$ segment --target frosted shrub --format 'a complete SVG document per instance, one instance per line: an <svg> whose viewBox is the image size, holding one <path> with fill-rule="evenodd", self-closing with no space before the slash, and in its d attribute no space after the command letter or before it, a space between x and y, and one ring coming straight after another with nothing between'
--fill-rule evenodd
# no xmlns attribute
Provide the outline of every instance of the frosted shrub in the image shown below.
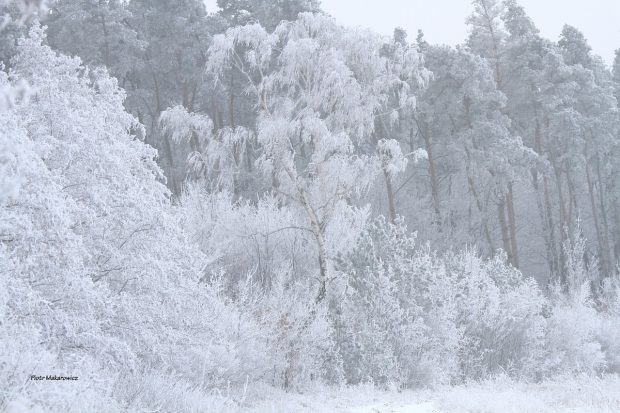
<svg viewBox="0 0 620 413"><path fill-rule="evenodd" d="M322 379L338 382L340 375L340 364L333 350L331 327L325 317L325 307L315 303L316 293L312 293L312 283L318 270L318 263L314 255L316 245L312 233L304 229L304 216L267 195L254 203L242 200L234 202L227 193L212 193L195 186L190 186L183 197L184 225L205 253L214 259L210 265L212 275L205 278L216 289L218 296L227 303L221 317L229 319L238 335L251 334L242 340L232 334L227 339L241 358L253 354L254 359L243 363L233 362L234 367L224 369L227 374L246 374L251 380L260 379L282 387L301 387L309 381ZM360 218L343 213L338 221L342 229L328 228L327 248L334 251L341 251L347 247L350 231L354 232ZM259 329L252 332L243 329L252 325ZM209 359L221 361L227 359L221 355ZM232 312L235 316L225 315L226 311ZM236 347L238 343L243 343L243 347Z"/></svg>
<svg viewBox="0 0 620 413"><path fill-rule="evenodd" d="M291 282L292 276L280 273L276 279L280 280L268 293L259 309L261 324L268 334L268 352L265 356L272 359L272 376L270 381L277 386L300 389L313 381L338 382L341 376L341 366L333 343L333 329L327 317L326 308L315 303L315 297L310 285Z"/></svg>
<svg viewBox="0 0 620 413"><path fill-rule="evenodd" d="M356 245L353 251L342 258L338 267L341 277L339 290L332 299L332 310L335 321L337 342L343 359L346 378L351 383L370 381L381 384L393 383L401 385L422 385L449 380L456 365L456 350L459 334L452 321L453 310L442 273L441 262L427 252L416 248L414 236L409 235L402 224L393 225L380 218L368 228Z"/></svg>
<svg viewBox="0 0 620 413"><path fill-rule="evenodd" d="M239 281L244 274L255 273L254 280L262 286L269 286L275 273L291 266L298 279L314 271L317 267L311 253L315 248L311 233L299 229L303 224L303 218L285 206L281 206L274 198L266 196L255 204L242 200L234 202L228 193L211 193L196 186L189 186L182 201L186 228L203 252L214 259L210 266L213 271L220 269L228 273L231 280Z"/></svg>
<svg viewBox="0 0 620 413"><path fill-rule="evenodd" d="M485 261L470 251L466 251L447 258L447 272L452 281L456 307L458 311L456 322L463 335L459 347L460 372L463 379L479 379L502 372L517 376L532 377L536 372L543 353L545 321L542 314L545 304L545 300L535 281L524 277L519 271L506 264L504 255Z"/></svg>
<svg viewBox="0 0 620 413"><path fill-rule="evenodd" d="M574 259L569 259L568 275L570 280L567 291L562 291L560 286L556 284L552 290L552 313L548 321L548 328L546 336L548 351L545 368L548 373L592 373L604 371L606 363L605 356L596 335L602 332L603 323L603 317L594 307L590 286L585 273L586 269L581 262ZM567 253L574 258L576 254L567 249Z"/></svg>
<svg viewBox="0 0 620 413"><path fill-rule="evenodd" d="M548 352L545 362L545 369L549 374L564 373L594 373L603 371L606 363L604 354L596 336L602 326L600 316L588 301L575 301L559 298L553 308L553 312L548 321L548 328L546 337Z"/></svg>
<svg viewBox="0 0 620 413"><path fill-rule="evenodd" d="M64 356L55 349L42 347L41 343L46 341L46 330L50 327L34 322L11 308L16 302L9 297L20 297L25 300L18 306L27 305L32 311L46 307L43 297L19 279L4 279L0 276L0 380L2 387L0 394L0 411L5 412L24 413L101 411L101 406L106 406L108 412L122 412L122 408L112 397L111 387L114 379L114 373L97 361L95 355L84 352L76 357L66 349ZM40 375L57 374L79 376L80 380L69 382L51 382L29 380L32 374ZM9 262L0 249L0 274L7 269L2 266ZM50 393L50 385L54 385L54 391Z"/></svg>
<svg viewBox="0 0 620 413"><path fill-rule="evenodd" d="M414 385L427 384L458 379L481 379L500 372L529 377L534 376L543 355L545 321L541 313L546 302L536 283L505 263L504 256L485 261L470 251L444 257L438 257L415 245L415 237L408 235L404 226L388 224L381 219L371 225L352 252L341 261L340 269L346 282L341 287L341 296L336 297L333 304L339 344L348 381L355 382L367 380Z"/></svg>
<svg viewBox="0 0 620 413"><path fill-rule="evenodd" d="M235 400L243 397L243 390L232 389L216 390L206 390L194 381L165 372L151 371L145 371L138 374L129 374L123 375L114 388L115 395L124 402L123 412L137 412L154 411L198 413L211 412L225 413L230 412L238 412L237 404Z"/></svg>
<svg viewBox="0 0 620 413"><path fill-rule="evenodd" d="M597 340L601 343L601 348L605 355L607 371L615 373L620 373L620 278L615 278L606 280L603 285L601 298L603 310L601 317L600 329L597 334Z"/></svg>
<svg viewBox="0 0 620 413"><path fill-rule="evenodd" d="M598 343L600 343L601 349L605 356L606 371L612 373L620 373L620 317L616 315L605 314L601 317L599 330L596 335Z"/></svg>
<svg viewBox="0 0 620 413"><path fill-rule="evenodd" d="M312 381L337 381L340 375L340 367L332 343L332 329L326 318L325 309L315 306L313 294L309 286L293 282L290 273L278 273L274 278L274 283L269 290L262 290L251 275L233 285L224 279L226 274L212 277L210 283L219 300L212 300L212 336L203 356L195 358L201 362L195 365L195 374L202 374L201 382L207 383L212 387L230 384L238 386L244 383L266 382L278 387L300 389ZM182 365L189 365L186 360Z"/></svg>
<svg viewBox="0 0 620 413"><path fill-rule="evenodd" d="M551 296L553 306L551 316L548 321L547 341L548 353L546 360L546 372L551 373L593 373L603 371L606 363L604 354L597 336L602 326L602 318L595 308L591 288L592 281L598 280L597 263L587 266L584 260L586 252L586 239L578 235L575 240L567 239L563 245L564 253L566 260L565 277L567 281L564 290L557 284L552 287Z"/></svg>

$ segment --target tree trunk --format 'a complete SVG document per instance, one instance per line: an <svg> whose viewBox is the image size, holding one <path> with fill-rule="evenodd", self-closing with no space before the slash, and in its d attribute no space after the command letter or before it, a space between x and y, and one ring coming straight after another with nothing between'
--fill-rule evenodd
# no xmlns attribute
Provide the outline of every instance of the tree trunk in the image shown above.
<svg viewBox="0 0 620 413"><path fill-rule="evenodd" d="M383 172L386 184L387 195L388 199L388 203L390 219L393 224L396 222L396 211L395 204L393 187L392 183L391 178L388 172L384 168Z"/></svg>
<svg viewBox="0 0 620 413"><path fill-rule="evenodd" d="M499 199L498 206L498 218L500 226L503 247L507 254L509 262L514 266L514 257L510 241L509 231L506 219L506 205L505 194L502 194Z"/></svg>
<svg viewBox="0 0 620 413"><path fill-rule="evenodd" d="M549 221L544 208L542 199L543 197L540 192L540 186L538 182L538 172L534 169L532 172L532 182L535 192L537 206L542 225L543 238L545 243L548 267L551 278L556 276L555 258L553 246L553 241L550 236L551 232L549 225Z"/></svg>
<svg viewBox="0 0 620 413"><path fill-rule="evenodd" d="M493 256L495 252L494 244L488 226L488 213L484 209L483 205L475 186L475 182L471 170L471 155L469 150L465 145L465 151L467 156L466 169L468 184L471 193L474 198L477 208L481 216L481 223L486 240L489 245L490 251L490 256Z"/></svg>
<svg viewBox="0 0 620 413"><path fill-rule="evenodd" d="M616 202L612 202L613 208L614 235L613 236L613 244L614 262L620 266L620 216L619 203L617 200Z"/></svg>
<svg viewBox="0 0 620 413"><path fill-rule="evenodd" d="M234 108L234 68L232 68L230 72L229 98L229 115L230 127L233 128L235 127Z"/></svg>
<svg viewBox="0 0 620 413"><path fill-rule="evenodd" d="M109 35L105 18L102 11L101 19L102 29L104 37L104 47L103 60L105 67L110 67L110 54L109 43L108 41ZM100 0L99 3L100 7L102 7L102 0Z"/></svg>
<svg viewBox="0 0 620 413"><path fill-rule="evenodd" d="M511 246L513 257L513 266L517 269L519 266L518 249L517 245L516 228L516 224L514 208L514 198L513 187L512 182L509 182L508 187L507 202L510 234Z"/></svg>
<svg viewBox="0 0 620 413"><path fill-rule="evenodd" d="M567 232L570 228L570 224L567 215L564 192L561 177L561 173L558 166L552 159L552 164L555 178L558 198L560 217L560 225L563 238Z"/></svg>
<svg viewBox="0 0 620 413"><path fill-rule="evenodd" d="M555 227L551 205L548 180L546 173L542 173L542 177L543 191L540 203L541 216L545 223L544 231L544 235L548 242L548 255L547 259L549 263L550 271L550 281L553 279L559 279L562 277L559 265L558 253L556 240ZM542 134L540 120L536 115L535 126L535 147L536 151L539 155L543 155ZM534 183L537 190L538 188L538 174L534 171Z"/></svg>
<svg viewBox="0 0 620 413"><path fill-rule="evenodd" d="M609 248L609 228L607 216L607 209L604 195L606 192L603 183L600 165L600 157L597 152L596 163L597 178L598 184L598 190L600 209L602 221L602 243L603 241L602 249L606 263L606 264L603 268L604 275L606 276L610 275L613 269L613 264L611 261L611 256Z"/></svg>
<svg viewBox="0 0 620 413"><path fill-rule="evenodd" d="M594 191L594 185L592 180L592 176L590 167L589 162L586 162L586 176L588 188L590 203L591 208L596 232L599 249L600 264L604 272L606 272L606 265L607 265L605 257L603 250L603 239L598 216Z"/></svg>
<svg viewBox="0 0 620 413"><path fill-rule="evenodd" d="M428 157L428 165L431 187L431 191L433 207L436 217L437 222L441 224L442 220L440 208L439 195L439 187L436 169L436 166L433 149L431 142L427 123L423 120L422 122L424 130L421 134L422 135Z"/></svg>
<svg viewBox="0 0 620 413"><path fill-rule="evenodd" d="M551 204L548 180L546 175L543 175L543 186L544 200L550 235L553 257L552 255L553 265L556 270L555 274L560 280L564 279L563 267L561 267L558 250L557 237L555 233L555 226Z"/></svg>
<svg viewBox="0 0 620 413"><path fill-rule="evenodd" d="M394 223L396 222L395 194L393 188L391 176L387 170L383 167L383 172L386 184L386 189L388 201L388 210L391 222ZM390 133L383 119L379 118L381 127L382 134L384 139L388 139L390 137ZM375 135L374 136L375 143L377 143L377 139Z"/></svg>
<svg viewBox="0 0 620 413"><path fill-rule="evenodd" d="M301 203L311 223L311 229L317 243L318 251L319 273L319 287L316 299L317 304L321 302L325 299L328 276L328 261L323 229L321 224L313 208L310 204L305 191L303 188L298 188Z"/></svg>

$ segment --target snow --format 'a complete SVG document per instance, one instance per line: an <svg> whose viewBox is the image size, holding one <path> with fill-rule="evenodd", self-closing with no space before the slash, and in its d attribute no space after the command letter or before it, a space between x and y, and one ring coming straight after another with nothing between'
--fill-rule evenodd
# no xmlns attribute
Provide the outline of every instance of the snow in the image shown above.
<svg viewBox="0 0 620 413"><path fill-rule="evenodd" d="M403 405L389 403L366 406L358 408L354 408L349 411L352 413L378 413L376 412L386 413L438 413L435 404L432 402L422 402L424 403L419 403Z"/></svg>
<svg viewBox="0 0 620 413"><path fill-rule="evenodd" d="M238 412L256 413L261 412L291 412L308 413L312 412L337 413L616 413L620 411L620 378L616 375L603 378L581 376L576 378L567 376L550 381L534 384L521 383L502 377L484 382L460 386L442 386L433 390L401 391L394 390L386 391L380 390L368 385L339 388L317 388L305 394L293 394L274 390L266 392L265 400L240 408Z"/></svg>
<svg viewBox="0 0 620 413"><path fill-rule="evenodd" d="M246 406L238 411L255 413L262 412L291 412L308 413L312 412L339 413L442 413L431 398L431 393L422 390L416 391L407 390L403 391L392 390L388 391L378 389L370 385L360 385L338 388L318 387L304 394L287 393L275 390L267 391L266 399ZM250 395L250 399L254 398Z"/></svg>

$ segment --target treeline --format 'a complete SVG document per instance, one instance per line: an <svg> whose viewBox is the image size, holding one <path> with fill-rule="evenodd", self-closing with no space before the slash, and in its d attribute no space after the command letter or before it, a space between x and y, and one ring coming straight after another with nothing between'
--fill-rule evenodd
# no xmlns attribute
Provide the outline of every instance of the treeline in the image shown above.
<svg viewBox="0 0 620 413"><path fill-rule="evenodd" d="M405 154L421 148L428 154L427 159L409 165L400 174L379 179L363 201L371 203L375 214L404 217L407 224L438 250L475 246L482 255L492 257L499 248L506 252L510 263L547 285L562 280L568 262L561 245L582 236L589 240L585 260L599 269L602 277L614 275L620 255L620 235L617 98L619 87L620 59L610 69L590 48L584 36L575 27L565 26L557 43L541 37L535 25L516 2L475 1L472 15L467 20L470 36L458 47L435 46L420 33L413 42L398 28L391 40L383 39L380 54L395 63L397 48L415 48L429 77L414 109L403 107L396 90L375 114L373 136L366 145L355 149L361 154L373 153L381 140L395 140ZM259 140L257 101L247 89L261 81L231 60L216 74L205 69L209 64L209 51L217 34L240 25L258 23L270 34L281 21L293 21L300 12L320 12L317 1L218 1L219 12L208 14L201 1L63 1L53 2L43 21L48 27L48 43L57 50L79 57L90 66L105 66L127 93L125 107L147 128L142 140L159 150L159 163L165 173L168 187L178 196L188 179L217 179L199 171L187 161L203 151L210 134L224 141L228 131L243 128L247 136L229 148L228 187L237 197L253 199L272 190L272 183L256 178L255 164L266 150ZM195 132L193 138L175 142L159 123L163 112L175 106L212 120L208 131ZM253 45L242 42L235 50L240 58ZM269 76L276 66L262 68L262 76Z"/></svg>

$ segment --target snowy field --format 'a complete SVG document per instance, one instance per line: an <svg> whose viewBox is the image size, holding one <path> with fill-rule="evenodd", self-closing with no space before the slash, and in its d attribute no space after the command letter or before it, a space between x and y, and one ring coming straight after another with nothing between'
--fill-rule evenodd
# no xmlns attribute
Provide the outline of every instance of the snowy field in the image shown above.
<svg viewBox="0 0 620 413"><path fill-rule="evenodd" d="M601 378L595 378L584 376L576 378L571 377L535 384L518 383L507 378L503 378L462 386L447 386L431 390L406 391L390 390L379 390L371 385L337 388L318 386L304 393L285 392L271 387L252 386L240 396L215 394L205 397L204 393L187 391L183 393L182 400L169 400L170 404L160 404L154 412L174 411L180 408L185 412L258 413L541 413L620 413L620 376L614 375ZM29 410L26 403L14 402L2 413L44 413L44 410ZM164 393L157 395L165 400L170 394Z"/></svg>
<svg viewBox="0 0 620 413"><path fill-rule="evenodd" d="M337 413L489 413L620 413L620 376L609 376L602 379L585 377L569 378L536 384L517 383L508 379L500 378L480 384L471 384L466 386L444 387L433 390L407 391L380 391L369 385L365 385L340 389L328 388L317 388L302 394L292 394L270 388L255 389L233 405L226 402L220 404L216 402L210 407L223 412L271 413L290 412L309 413L314 412Z"/></svg>

